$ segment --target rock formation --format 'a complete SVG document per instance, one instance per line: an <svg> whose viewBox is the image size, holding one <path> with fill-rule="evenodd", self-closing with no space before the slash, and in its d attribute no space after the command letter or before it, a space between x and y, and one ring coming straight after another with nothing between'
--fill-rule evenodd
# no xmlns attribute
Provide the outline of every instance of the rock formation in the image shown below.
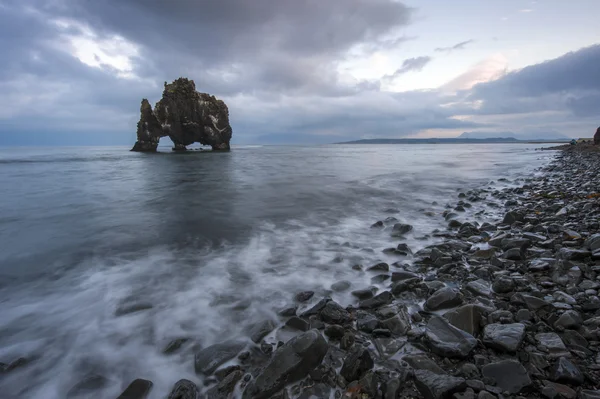
<svg viewBox="0 0 600 399"><path fill-rule="evenodd" d="M594 144L596 145L600 144L600 128L599 126L594 136Z"/></svg>
<svg viewBox="0 0 600 399"><path fill-rule="evenodd" d="M225 103L208 94L197 92L194 81L182 77L169 84L165 83L162 99L158 102L153 110L147 99L143 99L140 108L141 116L137 126L137 141L131 151L148 152L156 152L160 137L169 136L174 145L173 150L178 151L185 151L187 145L197 142L203 145L210 145L213 150L229 150L232 133L232 129L229 123L229 112Z"/></svg>

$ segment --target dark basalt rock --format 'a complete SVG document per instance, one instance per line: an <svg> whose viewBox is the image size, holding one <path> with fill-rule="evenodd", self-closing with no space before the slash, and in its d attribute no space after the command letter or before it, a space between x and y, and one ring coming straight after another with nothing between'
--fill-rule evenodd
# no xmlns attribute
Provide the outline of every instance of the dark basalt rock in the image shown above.
<svg viewBox="0 0 600 399"><path fill-rule="evenodd" d="M142 379L137 379L130 383L129 385L117 399L145 399L149 394L154 384L151 381Z"/></svg>
<svg viewBox="0 0 600 399"><path fill-rule="evenodd" d="M239 352L243 350L246 345L243 341L233 341L233 340L210 346L202 350L195 355L195 369L197 373L208 375L213 373L217 368L230 359L236 356Z"/></svg>
<svg viewBox="0 0 600 399"><path fill-rule="evenodd" d="M452 398L453 393L464 391L467 387L465 379L443 374L438 374L424 370L417 370L415 373L415 385L425 399L441 399Z"/></svg>
<svg viewBox="0 0 600 399"><path fill-rule="evenodd" d="M441 356L447 357L462 358L467 357L472 350L477 346L477 340L471 335L455 327L441 317L435 316L429 320L426 329L425 338L426 342L433 352Z"/></svg>
<svg viewBox="0 0 600 399"><path fill-rule="evenodd" d="M168 399L200 399L201 396L200 391L196 385L192 382L186 379L182 379L177 382L174 386L171 392L168 397Z"/></svg>
<svg viewBox="0 0 600 399"><path fill-rule="evenodd" d="M286 385L304 377L321 363L328 350L328 344L321 334L315 330L311 330L292 339L275 351L270 362L258 376L254 382L246 388L243 394L243 398L264 399L268 398L279 391Z"/></svg>
<svg viewBox="0 0 600 399"><path fill-rule="evenodd" d="M482 369L483 376L492 380L493 380L500 389L511 394L515 394L530 386L532 382L526 370L521 363L515 360L503 360L485 365Z"/></svg>
<svg viewBox="0 0 600 399"><path fill-rule="evenodd" d="M369 352L366 348L357 345L346 357L340 372L340 375L346 379L346 381L351 382L360 379L365 373L373 368L374 364L373 360Z"/></svg>
<svg viewBox="0 0 600 399"><path fill-rule="evenodd" d="M208 94L197 92L194 81L182 77L169 84L165 83L162 99L157 103L153 110L147 99L143 99L140 110L141 116L137 126L137 141L131 151L144 152L155 152L161 137L169 136L174 144L174 151L185 151L185 146L197 142L203 145L210 145L213 150L229 150L232 133L232 129L229 123L229 111L224 102Z"/></svg>

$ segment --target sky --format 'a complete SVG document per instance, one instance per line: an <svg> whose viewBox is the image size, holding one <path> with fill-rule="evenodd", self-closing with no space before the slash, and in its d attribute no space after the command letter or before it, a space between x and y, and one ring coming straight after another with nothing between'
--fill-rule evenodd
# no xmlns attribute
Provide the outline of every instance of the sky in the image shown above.
<svg viewBox="0 0 600 399"><path fill-rule="evenodd" d="M436 137L513 135L520 138L591 137L600 123L600 29L596 29L600 6L599 0L453 0L251 0L0 0L0 145L121 145L134 143L141 98L159 101L164 83L182 76L195 80L197 89L223 99L229 108L234 144L317 144L372 138Z"/></svg>

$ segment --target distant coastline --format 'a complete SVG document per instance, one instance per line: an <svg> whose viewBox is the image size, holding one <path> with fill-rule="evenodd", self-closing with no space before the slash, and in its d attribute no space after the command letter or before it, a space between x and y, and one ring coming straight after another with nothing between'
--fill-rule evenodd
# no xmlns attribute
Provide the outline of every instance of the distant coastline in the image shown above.
<svg viewBox="0 0 600 399"><path fill-rule="evenodd" d="M567 143L571 140L549 139L551 140L520 140L513 138L486 138L482 139L464 138L425 138L421 139L367 139L334 143L335 144L500 144L515 143L530 144Z"/></svg>

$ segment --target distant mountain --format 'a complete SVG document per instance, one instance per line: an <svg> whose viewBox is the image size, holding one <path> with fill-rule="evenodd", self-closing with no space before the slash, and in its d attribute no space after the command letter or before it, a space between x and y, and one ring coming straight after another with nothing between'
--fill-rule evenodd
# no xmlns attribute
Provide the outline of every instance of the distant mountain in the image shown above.
<svg viewBox="0 0 600 399"><path fill-rule="evenodd" d="M566 141L570 140L570 138L558 132L548 131L536 131L532 132L517 133L511 132L465 132L457 138L470 139L487 139L512 138L523 141L553 141L555 140Z"/></svg>
<svg viewBox="0 0 600 399"><path fill-rule="evenodd" d="M334 144L479 144L502 143L526 143L534 141L535 142L562 142L571 140L567 138L560 140L559 139L553 140L519 140L513 137L499 138L500 137L484 138L467 138L457 137L455 138L433 138L411 139L366 139L337 143Z"/></svg>

